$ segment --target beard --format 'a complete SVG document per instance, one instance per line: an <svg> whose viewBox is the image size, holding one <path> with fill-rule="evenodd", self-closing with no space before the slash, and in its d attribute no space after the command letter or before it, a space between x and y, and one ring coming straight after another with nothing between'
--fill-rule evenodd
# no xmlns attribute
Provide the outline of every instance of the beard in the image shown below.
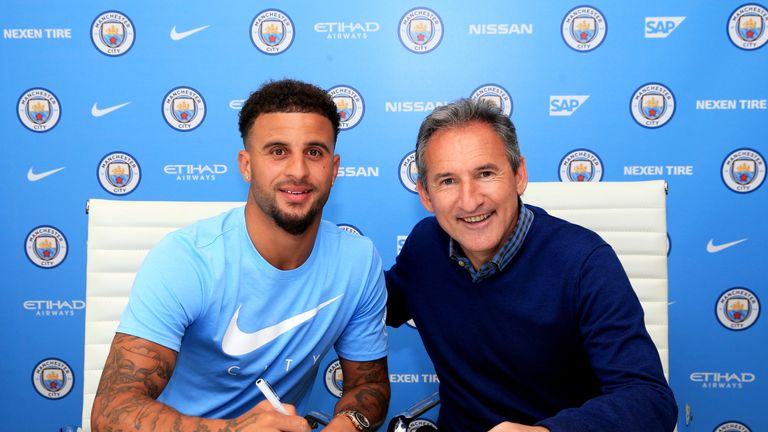
<svg viewBox="0 0 768 432"><path fill-rule="evenodd" d="M304 215L296 214L292 214L282 211L278 206L275 196L271 195L257 187L254 187L253 195L255 203L261 210L265 214L271 218L278 226L291 235L298 236L304 234L316 219L321 212L329 196L329 191L317 198L311 205L308 211ZM292 183L290 184L301 186L305 186L308 184L300 184Z"/></svg>

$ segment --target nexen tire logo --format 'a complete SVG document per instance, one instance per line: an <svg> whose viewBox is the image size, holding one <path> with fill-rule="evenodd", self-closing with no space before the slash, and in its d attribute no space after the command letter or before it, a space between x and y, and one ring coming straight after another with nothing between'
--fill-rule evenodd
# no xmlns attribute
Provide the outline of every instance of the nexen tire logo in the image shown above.
<svg viewBox="0 0 768 432"><path fill-rule="evenodd" d="M564 96L550 96L550 101L549 116L570 116L591 96L587 95L574 95L568 96L562 95Z"/></svg>

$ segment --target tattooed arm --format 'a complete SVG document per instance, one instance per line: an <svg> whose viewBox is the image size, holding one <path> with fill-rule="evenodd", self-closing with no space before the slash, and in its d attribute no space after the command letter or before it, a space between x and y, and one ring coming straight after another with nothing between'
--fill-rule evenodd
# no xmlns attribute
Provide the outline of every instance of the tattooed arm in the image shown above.
<svg viewBox="0 0 768 432"><path fill-rule="evenodd" d="M169 406L155 400L164 389L174 370L177 352L149 341L119 332L114 339L104 367L92 410L91 425L93 431L197 431L201 432L268 431L310 431L309 427L304 419L295 415L295 408L288 406L291 417L277 413L266 400L236 419L206 419L184 415Z"/></svg>
<svg viewBox="0 0 768 432"><path fill-rule="evenodd" d="M365 362L357 362L339 358L343 376L343 395L335 407L334 413L345 410L359 411L365 415L371 423L371 430L375 430L383 424L388 408L390 396L390 389L387 362L387 357L378 360ZM350 420L344 416L335 417L324 430L328 432L335 431L348 431L353 432L357 431Z"/></svg>

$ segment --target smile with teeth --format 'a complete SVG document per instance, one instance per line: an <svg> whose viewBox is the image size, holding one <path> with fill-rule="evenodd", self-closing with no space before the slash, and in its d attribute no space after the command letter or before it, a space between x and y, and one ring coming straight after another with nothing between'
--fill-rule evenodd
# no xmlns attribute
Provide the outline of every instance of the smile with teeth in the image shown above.
<svg viewBox="0 0 768 432"><path fill-rule="evenodd" d="M492 213L488 213L469 217L461 218L464 221L470 223L475 223L480 222L490 217Z"/></svg>

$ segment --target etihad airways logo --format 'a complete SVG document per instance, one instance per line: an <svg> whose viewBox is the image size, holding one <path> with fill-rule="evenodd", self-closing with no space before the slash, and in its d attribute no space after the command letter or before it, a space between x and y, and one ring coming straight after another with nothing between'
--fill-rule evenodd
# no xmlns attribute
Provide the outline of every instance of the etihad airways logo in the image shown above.
<svg viewBox="0 0 768 432"><path fill-rule="evenodd" d="M325 39L367 39L369 33L379 32L380 28L380 24L376 22L319 22L314 25L314 32L325 34Z"/></svg>
<svg viewBox="0 0 768 432"><path fill-rule="evenodd" d="M316 307L275 324L252 333L247 333L240 330L237 323L241 306L239 306L229 324L222 341L222 348L223 352L229 355L236 356L247 354L271 342L284 334L315 317L320 310L336 301L344 295L340 295L320 304Z"/></svg>

